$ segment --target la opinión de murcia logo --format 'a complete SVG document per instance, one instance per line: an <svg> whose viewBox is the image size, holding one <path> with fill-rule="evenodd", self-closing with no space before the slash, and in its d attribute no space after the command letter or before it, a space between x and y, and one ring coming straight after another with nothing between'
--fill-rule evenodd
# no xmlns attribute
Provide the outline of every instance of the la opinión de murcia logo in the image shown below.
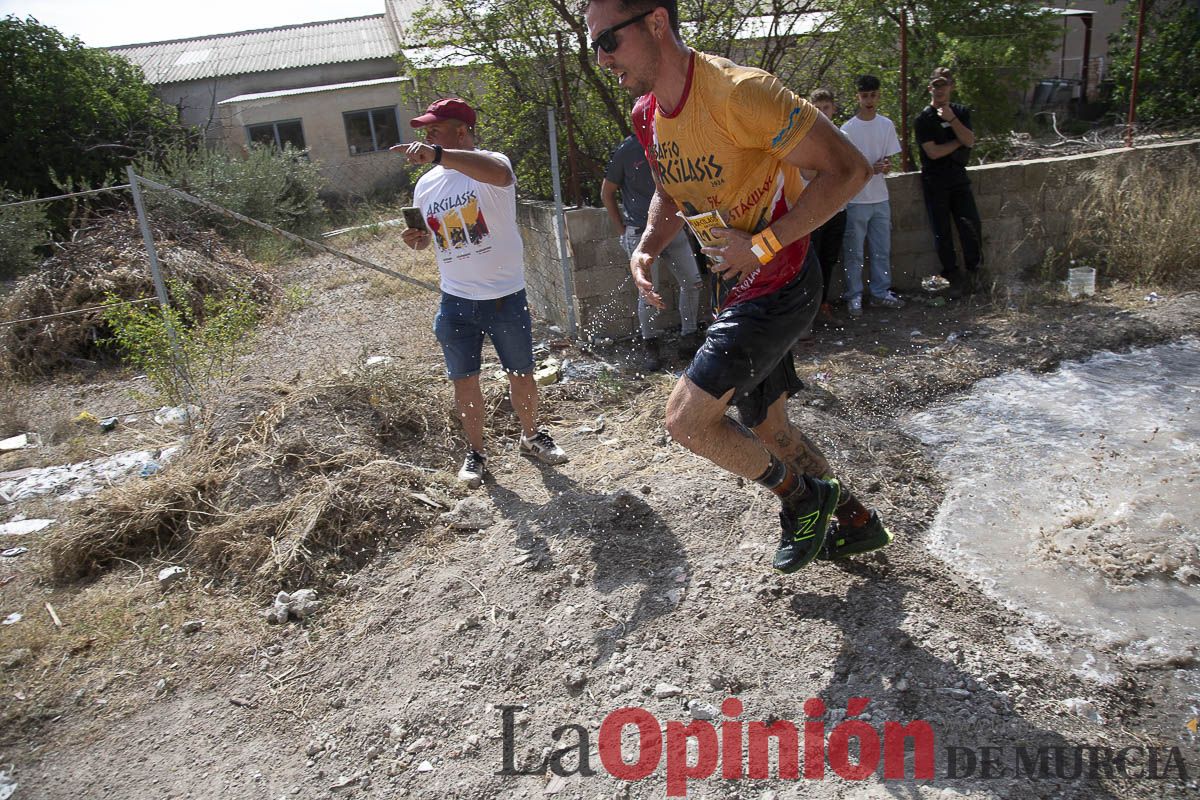
<svg viewBox="0 0 1200 800"><path fill-rule="evenodd" d="M621 707L608 714L599 727L596 751L602 769L614 778L636 783L664 769L668 797L687 797L689 781L717 776L725 780L761 780L775 777L781 780L822 780L828 771L846 780L864 780L873 776L888 780L981 779L1013 778L1071 780L1092 780L1115 777L1187 782L1187 768L1179 748L1128 747L1119 748L1079 745L946 746L939 771L934 727L922 719L906 722L884 721L880 727L857 717L866 710L870 698L850 698L845 719L831 726L824 721L827 705L817 697L804 701L805 720L799 725L789 720L743 721L744 703L732 696L720 705L725 720L717 724L704 720L660 722L651 712L639 707ZM519 767L516 762L516 715L528 706L501 704L503 749L500 776L543 775L547 770L560 777L596 775L590 733L584 726L572 723L555 726L550 736L557 745L535 766ZM623 751L623 740L635 746Z"/></svg>

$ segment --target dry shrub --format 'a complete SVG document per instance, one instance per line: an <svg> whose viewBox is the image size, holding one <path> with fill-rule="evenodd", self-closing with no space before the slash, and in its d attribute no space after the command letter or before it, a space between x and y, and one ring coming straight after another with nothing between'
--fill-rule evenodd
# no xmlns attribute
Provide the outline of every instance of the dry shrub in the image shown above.
<svg viewBox="0 0 1200 800"><path fill-rule="evenodd" d="M9 321L101 306L110 294L128 301L156 296L146 250L134 215L114 214L96 220L92 228L74 241L66 242L35 271L19 281L0 307L0 317ZM164 273L190 287L187 301L199 319L203 317L203 298L207 295L224 293L238 286L247 286L255 302L266 303L279 294L274 281L246 258L225 246L214 232L193 230L183 224L166 221L154 230L156 247ZM110 335L101 310L58 318L35 320L0 328L0 366L27 374L39 374L93 360L102 354L97 343Z"/></svg>
<svg viewBox="0 0 1200 800"><path fill-rule="evenodd" d="M419 492L449 500L450 484L412 462L449 441L448 399L425 381L397 370L363 369L339 381L299 387L257 387L220 405L175 461L152 479L124 484L95 496L48 543L51 578L61 583L93 575L121 560L135 560L154 554L201 569L217 577L237 577L258 584L321 584L332 571L357 565L386 543L426 528L439 512L411 496Z"/></svg>
<svg viewBox="0 0 1200 800"><path fill-rule="evenodd" d="M1168 157L1162 154L1146 154L1135 169L1112 158L1084 176L1087 192L1077 213L1070 248L1075 255L1097 258L1108 277L1149 285L1174 286L1184 288L1200 285L1200 172L1200 155L1174 152Z"/></svg>

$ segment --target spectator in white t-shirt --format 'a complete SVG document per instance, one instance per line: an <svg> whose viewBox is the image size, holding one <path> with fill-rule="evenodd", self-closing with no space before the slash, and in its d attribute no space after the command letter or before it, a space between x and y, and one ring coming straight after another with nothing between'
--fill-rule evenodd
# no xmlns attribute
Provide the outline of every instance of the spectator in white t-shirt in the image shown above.
<svg viewBox="0 0 1200 800"><path fill-rule="evenodd" d="M508 158L500 153L475 149L474 131L476 113L470 105L458 98L446 98L432 103L424 114L411 120L412 127L425 129L425 141L392 147L414 164L435 165L418 180L413 198L429 229L407 228L401 237L413 249L426 249L435 238L442 296L433 327L446 361L447 374L454 384L455 401L469 448L457 478L473 488L481 484L487 466L483 440L484 404L479 379L484 334L490 337L508 377L512 404L521 424L520 452L554 465L568 460L547 432L536 428L537 389L533 374L531 318L526 300L522 242L516 222L515 177Z"/></svg>
<svg viewBox="0 0 1200 800"><path fill-rule="evenodd" d="M880 95L880 80L873 75L862 75L856 81L858 112L840 128L873 166L873 177L859 193L849 201L846 210L846 226L843 242L843 263L846 279L845 298L849 315L857 317L862 315L863 295L864 238L870 261L869 290L872 304L890 308L901 308L904 302L891 291L890 256L891 221L887 186L884 177L892 168L892 157L901 151L895 127L891 120L877 112Z"/></svg>

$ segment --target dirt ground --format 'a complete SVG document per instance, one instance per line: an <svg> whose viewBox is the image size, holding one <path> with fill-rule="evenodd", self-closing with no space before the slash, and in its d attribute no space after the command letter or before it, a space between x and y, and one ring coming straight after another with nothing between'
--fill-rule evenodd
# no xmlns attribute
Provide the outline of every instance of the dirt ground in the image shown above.
<svg viewBox="0 0 1200 800"><path fill-rule="evenodd" d="M515 426L499 401L490 421L491 479L474 494L491 520L475 531L449 528L431 507L419 532L380 530L378 547L319 583L320 611L303 621L271 626L263 618L276 588L194 569L164 593L153 576L178 555L165 548L152 557L117 564L94 580L55 587L45 579L44 533L1 538L30 552L0 561L0 617L20 611L23 621L0 629L0 767L18 782L13 798L498 798L521 797L651 798L665 796L668 752L649 776L631 783L607 775L599 751L601 722L618 707L641 706L665 726L736 695L745 721L791 721L803 730L809 698L824 700L826 735L836 730L853 698L870 698L859 718L880 731L887 722L927 721L936 735L937 765L932 779L881 780L883 768L865 780L847 780L828 767L823 779L692 779L688 796L714 798L1149 798L1195 796L1200 750L1188 734L1176 670L1195 664L1125 666L1116 685L1093 684L1019 646L1031 636L1048 643L1071 641L1072 634L1000 606L925 548L926 533L943 495L942 480L899 420L986 377L1020 369L1043 372L1092 353L1173 341L1200 331L1200 295L1147 298L1142 288L1104 286L1086 300L998 287L994 295L933 306L917 298L901 311L874 311L797 345L797 366L808 387L789 403L794 419L826 451L841 477L884 514L896 539L886 551L781 577L769 568L778 533L774 501L753 483L736 481L667 439L661 414L673 375L638 376L632 343L595 353L572 345L553 354L580 364L608 361L617 372L553 385L543 392L547 423L572 460L552 469L516 456ZM266 325L231 397L258 386L301 386L334 378L369 356L388 356L421 375L447 403L439 352L430 330L434 298L345 268L323 255L280 267L281 283L304 287L309 302ZM0 472L175 442L143 413L108 435L71 427L80 410L103 416L142 410L145 380L110 370L18 388L6 401L27 428L43 432L44 448L1 455ZM1016 748L1179 748L1188 777L1057 776L1015 777ZM426 501L448 507L469 494L436 474L456 467L459 454L432 439L408 455L429 479ZM1000 747L1007 769L1000 777L952 777L946 748ZM576 746L581 732L569 724L586 730L592 775L557 776L538 764L552 747ZM353 245L360 255L420 270L385 236ZM44 499L4 508L0 516L67 516L72 506ZM1067 698L1090 698L1103 723L1064 710ZM503 706L523 706L506 737ZM335 409L314 425L342 423ZM250 403L232 413L253 417L259 409Z"/></svg>

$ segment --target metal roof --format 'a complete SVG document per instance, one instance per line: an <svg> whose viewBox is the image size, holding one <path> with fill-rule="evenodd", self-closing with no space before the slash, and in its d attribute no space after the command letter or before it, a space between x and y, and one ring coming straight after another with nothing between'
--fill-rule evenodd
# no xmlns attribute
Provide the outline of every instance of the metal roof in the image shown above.
<svg viewBox="0 0 1200 800"><path fill-rule="evenodd" d="M107 48L141 67L149 84L156 85L286 69L393 57L400 49L385 14L368 16L153 43L125 45Z"/></svg>
<svg viewBox="0 0 1200 800"><path fill-rule="evenodd" d="M332 91L394 83L408 82L412 79L405 77L385 78L299 88L238 95L218 102L218 106L256 100L276 98L297 95Z"/></svg>

